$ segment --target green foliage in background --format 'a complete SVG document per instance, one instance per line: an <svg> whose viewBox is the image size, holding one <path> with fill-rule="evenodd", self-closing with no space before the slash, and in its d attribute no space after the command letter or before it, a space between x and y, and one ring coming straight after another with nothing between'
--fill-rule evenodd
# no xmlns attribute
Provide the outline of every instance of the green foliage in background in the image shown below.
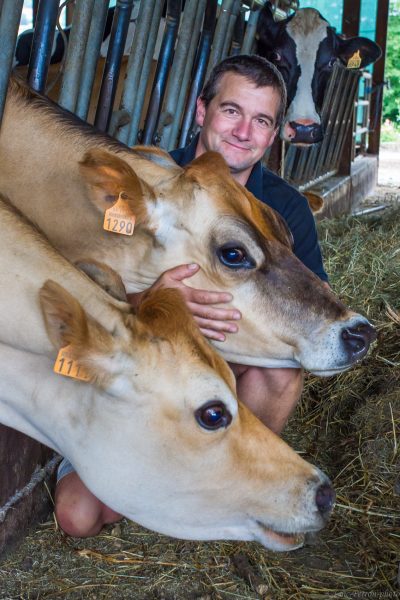
<svg viewBox="0 0 400 600"><path fill-rule="evenodd" d="M387 49L385 68L385 79L390 81L390 89L385 89L384 93L383 108L383 122L387 119L393 123L400 126L400 3L392 1L390 5L390 9L388 26Z"/></svg>

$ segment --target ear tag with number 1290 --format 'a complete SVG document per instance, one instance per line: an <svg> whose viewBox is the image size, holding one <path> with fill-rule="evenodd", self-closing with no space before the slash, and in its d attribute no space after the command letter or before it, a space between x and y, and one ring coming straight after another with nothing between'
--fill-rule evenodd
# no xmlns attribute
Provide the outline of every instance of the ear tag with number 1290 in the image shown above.
<svg viewBox="0 0 400 600"><path fill-rule="evenodd" d="M123 192L120 192L118 199L114 205L105 211L103 227L106 231L129 236L133 234L135 221L135 217Z"/></svg>

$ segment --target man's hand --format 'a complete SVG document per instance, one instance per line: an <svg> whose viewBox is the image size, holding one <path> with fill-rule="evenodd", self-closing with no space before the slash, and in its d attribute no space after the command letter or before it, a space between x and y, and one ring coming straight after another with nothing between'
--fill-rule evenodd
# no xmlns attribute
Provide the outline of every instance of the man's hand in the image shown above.
<svg viewBox="0 0 400 600"><path fill-rule="evenodd" d="M154 290L162 288L175 288L179 289L184 299L187 306L194 317L203 335L208 338L219 341L224 341L225 337L224 333L234 333L238 331L238 326L232 322L240 319L241 315L239 311L235 309L216 308L210 305L225 303L232 301L232 295L224 292L213 292L191 288L184 284L183 280L189 278L199 271L199 265L193 264L182 265L166 271L159 277L149 289ZM147 290L136 294L128 294L128 300L133 306L137 308Z"/></svg>

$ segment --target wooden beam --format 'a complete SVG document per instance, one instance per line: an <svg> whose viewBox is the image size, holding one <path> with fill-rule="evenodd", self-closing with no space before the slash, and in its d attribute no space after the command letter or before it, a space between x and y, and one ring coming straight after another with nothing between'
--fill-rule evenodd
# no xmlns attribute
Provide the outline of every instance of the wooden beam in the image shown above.
<svg viewBox="0 0 400 600"><path fill-rule="evenodd" d="M360 27L361 4L361 0L344 0L343 4L342 27L342 33L347 37L353 37L358 35Z"/></svg>
<svg viewBox="0 0 400 600"><path fill-rule="evenodd" d="M370 123L373 129L369 136L369 140L368 153L375 154L379 153L382 113L384 76L385 70L385 60L387 40L388 19L389 11L389 0L378 0L377 8L376 29L376 33L375 40L382 50L382 57L374 64L372 81L373 91L371 100L370 117Z"/></svg>

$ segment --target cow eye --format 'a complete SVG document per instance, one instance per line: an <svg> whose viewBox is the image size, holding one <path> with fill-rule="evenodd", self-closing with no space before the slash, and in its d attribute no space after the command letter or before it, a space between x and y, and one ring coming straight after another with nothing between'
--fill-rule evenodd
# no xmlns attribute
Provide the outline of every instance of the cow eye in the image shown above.
<svg viewBox="0 0 400 600"><path fill-rule="evenodd" d="M337 59L336 58L332 58L332 60L331 58L328 64L328 68L332 69L334 65L335 64Z"/></svg>
<svg viewBox="0 0 400 600"><path fill-rule="evenodd" d="M216 430L229 425L232 420L232 416L222 401L211 401L196 410L195 417L200 426L208 430Z"/></svg>
<svg viewBox="0 0 400 600"><path fill-rule="evenodd" d="M217 251L217 255L221 263L229 268L233 269L237 269L241 268L250 269L255 267L255 262L253 258L247 254L246 250L240 246L236 245L229 244L219 248Z"/></svg>

